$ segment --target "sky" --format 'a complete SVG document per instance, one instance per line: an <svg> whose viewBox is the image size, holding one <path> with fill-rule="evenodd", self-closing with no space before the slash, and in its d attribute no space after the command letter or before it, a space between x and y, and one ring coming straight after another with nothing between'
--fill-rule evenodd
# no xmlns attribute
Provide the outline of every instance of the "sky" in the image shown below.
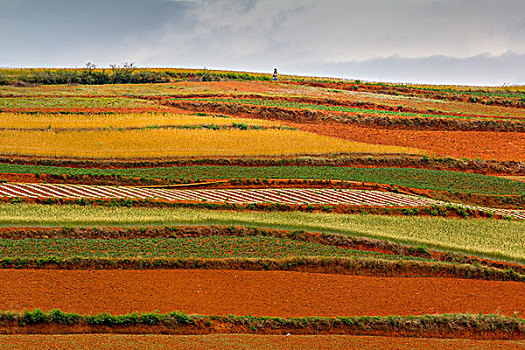
<svg viewBox="0 0 525 350"><path fill-rule="evenodd" d="M137 67L179 67L271 72L276 66L280 73L378 81L478 85L502 85L525 84L525 0L205 0L0 0L0 67L83 67L88 61L102 67L134 61Z"/></svg>

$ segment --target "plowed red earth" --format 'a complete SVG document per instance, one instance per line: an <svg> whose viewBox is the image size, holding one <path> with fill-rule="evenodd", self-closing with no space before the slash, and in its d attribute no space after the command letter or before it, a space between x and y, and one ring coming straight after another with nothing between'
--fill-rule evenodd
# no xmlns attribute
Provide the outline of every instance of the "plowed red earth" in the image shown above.
<svg viewBox="0 0 525 350"><path fill-rule="evenodd" d="M424 350L428 349L459 350L472 350L476 349L497 350L512 350L525 348L525 342L519 341L487 340L452 339L410 338L393 338L377 336L318 335L312 336L293 335L289 336L281 335L200 335L180 336L158 335L137 335L88 334L84 335L1 335L0 340L0 347L11 349L190 349L194 350L225 349L237 350L246 349L356 349L382 349L386 350L403 349Z"/></svg>
<svg viewBox="0 0 525 350"><path fill-rule="evenodd" d="M321 123L296 123L286 122L285 124L295 127L300 130L357 141L376 144L412 147L427 150L437 156L448 157L507 161L511 160L518 161L525 160L525 133L501 132L447 131L401 130L380 129L358 126L349 124L331 123L325 120Z"/></svg>
<svg viewBox="0 0 525 350"><path fill-rule="evenodd" d="M438 278L385 278L276 271L184 270L28 270L0 270L0 309L16 311L37 308L47 310L58 308L64 311L85 314L96 314L107 311L113 314L122 314L134 311L143 312L180 310L190 314L276 316L286 317L370 315L409 315L455 313L475 313L512 315L525 313L525 284L517 282L502 282Z"/></svg>

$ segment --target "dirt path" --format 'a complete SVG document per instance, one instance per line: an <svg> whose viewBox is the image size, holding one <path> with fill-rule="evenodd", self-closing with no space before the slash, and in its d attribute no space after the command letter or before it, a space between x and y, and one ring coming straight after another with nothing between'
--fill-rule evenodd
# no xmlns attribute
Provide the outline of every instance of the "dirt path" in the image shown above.
<svg viewBox="0 0 525 350"><path fill-rule="evenodd" d="M384 278L271 271L182 270L0 270L0 310L18 310L40 308L47 310L58 307L64 311L86 314L96 314L105 311L115 314L120 314L135 311L144 312L181 310L188 313L212 315L255 315L291 317L312 316L389 315L395 314L408 315L447 313L498 313L512 316L514 312L525 313L525 284L516 282L500 282L437 278Z"/></svg>

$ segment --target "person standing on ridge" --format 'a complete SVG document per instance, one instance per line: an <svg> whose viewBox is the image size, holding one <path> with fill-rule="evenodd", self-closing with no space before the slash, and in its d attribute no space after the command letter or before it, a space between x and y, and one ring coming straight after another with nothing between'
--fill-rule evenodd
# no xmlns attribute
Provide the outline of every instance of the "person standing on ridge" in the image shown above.
<svg viewBox="0 0 525 350"><path fill-rule="evenodd" d="M277 73L277 68L274 68L273 77L273 81L278 81L277 77L278 71Z"/></svg>

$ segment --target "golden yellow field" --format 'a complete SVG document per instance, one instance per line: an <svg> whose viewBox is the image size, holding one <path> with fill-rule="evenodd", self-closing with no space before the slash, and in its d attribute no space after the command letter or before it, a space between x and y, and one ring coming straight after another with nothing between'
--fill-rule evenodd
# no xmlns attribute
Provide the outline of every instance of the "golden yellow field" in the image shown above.
<svg viewBox="0 0 525 350"><path fill-rule="evenodd" d="M76 131L42 131L10 130L0 132L0 154L69 157L109 158L173 157L182 156L240 156L273 155L324 154L333 153L398 153L423 154L421 150L403 147L376 145L312 134L300 131L276 129L254 130L224 129L217 130L201 129L146 129L140 130Z"/></svg>
<svg viewBox="0 0 525 350"><path fill-rule="evenodd" d="M77 115L43 114L28 115L30 114L8 113L0 113L0 128L25 129L70 129L103 128L113 129L120 128L130 128L158 126L210 125L231 125L235 122L248 125L265 126L278 126L280 123L263 120L245 119L241 120L229 117L204 116L183 114L151 113L119 114L90 114Z"/></svg>

